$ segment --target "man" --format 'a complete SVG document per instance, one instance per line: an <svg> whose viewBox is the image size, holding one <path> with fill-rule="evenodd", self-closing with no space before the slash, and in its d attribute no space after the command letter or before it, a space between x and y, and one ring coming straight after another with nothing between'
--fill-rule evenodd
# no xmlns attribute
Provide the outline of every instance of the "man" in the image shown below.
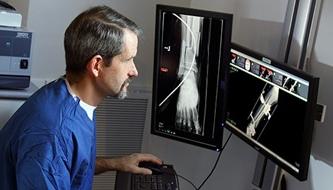
<svg viewBox="0 0 333 190"><path fill-rule="evenodd" d="M138 73L133 60L137 52L138 38L140 31L136 24L107 6L98 6L87 10L74 19L65 32L64 42L66 61L66 75L59 79L41 88L25 102L11 118L0 132L0 189L91 189L94 174L112 170L120 170L134 173L151 174L151 170L138 167L139 162L147 160L161 165L161 160L150 154L142 154L138 153L123 157L111 159L103 158L96 158L95 131L95 120L94 111L97 105L107 96L117 96L121 98L125 97L130 80L138 75Z"/></svg>

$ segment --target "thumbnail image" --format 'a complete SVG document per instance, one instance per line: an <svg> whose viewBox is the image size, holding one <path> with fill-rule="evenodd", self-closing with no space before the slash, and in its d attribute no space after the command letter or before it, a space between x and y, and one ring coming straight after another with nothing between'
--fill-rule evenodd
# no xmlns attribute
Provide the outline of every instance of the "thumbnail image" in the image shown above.
<svg viewBox="0 0 333 190"><path fill-rule="evenodd" d="M251 65L251 72L259 76L260 74L260 65L254 62L252 62Z"/></svg>
<svg viewBox="0 0 333 190"><path fill-rule="evenodd" d="M235 53L231 53L231 63L235 64L237 56Z"/></svg>
<svg viewBox="0 0 333 190"><path fill-rule="evenodd" d="M297 95L297 84L298 82L296 80L292 79L289 77L284 77L283 88L284 88L289 91L293 93L296 93Z"/></svg>
<svg viewBox="0 0 333 190"><path fill-rule="evenodd" d="M275 72L273 73L272 82L280 86L283 86L283 75L277 72Z"/></svg>
<svg viewBox="0 0 333 190"><path fill-rule="evenodd" d="M245 58L240 56L237 56L236 61L236 65L237 65L242 68L244 68L245 62Z"/></svg>
<svg viewBox="0 0 333 190"><path fill-rule="evenodd" d="M260 69L260 77L265 79L269 81L272 81L272 77L273 71L263 66L261 66Z"/></svg>
<svg viewBox="0 0 333 190"><path fill-rule="evenodd" d="M308 98L308 91L309 89L307 85L300 83L298 83L297 88L297 94L306 99Z"/></svg>
<svg viewBox="0 0 333 190"><path fill-rule="evenodd" d="M246 59L245 62L245 70L249 71L251 67L251 61L248 59Z"/></svg>

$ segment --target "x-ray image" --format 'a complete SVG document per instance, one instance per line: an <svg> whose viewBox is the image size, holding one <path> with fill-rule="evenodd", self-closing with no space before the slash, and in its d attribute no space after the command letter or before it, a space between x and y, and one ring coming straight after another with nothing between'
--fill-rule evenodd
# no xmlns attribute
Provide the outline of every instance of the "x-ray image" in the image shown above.
<svg viewBox="0 0 333 190"><path fill-rule="evenodd" d="M291 92L295 92L296 94L297 87L297 83L299 83L295 80L288 77L286 77L283 84L283 88L284 88L289 91Z"/></svg>
<svg viewBox="0 0 333 190"><path fill-rule="evenodd" d="M249 115L249 119L248 117L249 122L246 130L246 134L251 137L258 139L259 139L264 130L277 107L278 104L279 88L276 86L271 85L267 83L264 87L255 104Z"/></svg>
<svg viewBox="0 0 333 190"><path fill-rule="evenodd" d="M159 118L159 128L170 128L187 133L191 133L199 135L212 134L212 129L206 129L206 125L214 126L214 119L215 115L214 111L208 114L207 109L214 108L217 94L219 74L218 70L220 53L221 34L223 23L221 20L216 20L206 19L202 17L170 13L164 13L163 20L164 28L162 36L162 42L158 84L159 88L158 90Z"/></svg>
<svg viewBox="0 0 333 190"><path fill-rule="evenodd" d="M198 111L199 99L199 94L197 80L198 82L198 65L197 58L199 49L200 39L200 29L202 21L202 18L198 17L181 15L181 16L176 18L181 19L182 36L180 58L178 71L177 73L178 77L181 81L179 90L179 94L177 102L176 121L176 128L183 131L192 132L196 134L201 134L202 130L202 127L199 123Z"/></svg>

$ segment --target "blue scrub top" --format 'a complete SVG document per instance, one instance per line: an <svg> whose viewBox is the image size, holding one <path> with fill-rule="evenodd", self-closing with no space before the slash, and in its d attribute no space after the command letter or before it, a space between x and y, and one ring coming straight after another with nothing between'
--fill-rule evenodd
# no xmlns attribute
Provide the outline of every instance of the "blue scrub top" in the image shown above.
<svg viewBox="0 0 333 190"><path fill-rule="evenodd" d="M95 167L96 150L95 125L95 119L90 120L85 111L79 104L79 98L77 101L71 96L63 79L58 79L40 89L26 101L10 119L0 132L0 190L15 189L92 189L92 184Z"/></svg>

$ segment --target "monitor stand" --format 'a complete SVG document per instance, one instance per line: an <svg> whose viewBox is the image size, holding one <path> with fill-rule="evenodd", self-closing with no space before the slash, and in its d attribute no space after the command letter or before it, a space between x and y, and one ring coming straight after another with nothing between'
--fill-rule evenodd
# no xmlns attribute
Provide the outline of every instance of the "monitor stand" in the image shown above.
<svg viewBox="0 0 333 190"><path fill-rule="evenodd" d="M286 184L285 177L281 168L279 167L265 156L260 153L258 153L258 154L255 171L252 182L253 187L252 190L286 190Z"/></svg>

